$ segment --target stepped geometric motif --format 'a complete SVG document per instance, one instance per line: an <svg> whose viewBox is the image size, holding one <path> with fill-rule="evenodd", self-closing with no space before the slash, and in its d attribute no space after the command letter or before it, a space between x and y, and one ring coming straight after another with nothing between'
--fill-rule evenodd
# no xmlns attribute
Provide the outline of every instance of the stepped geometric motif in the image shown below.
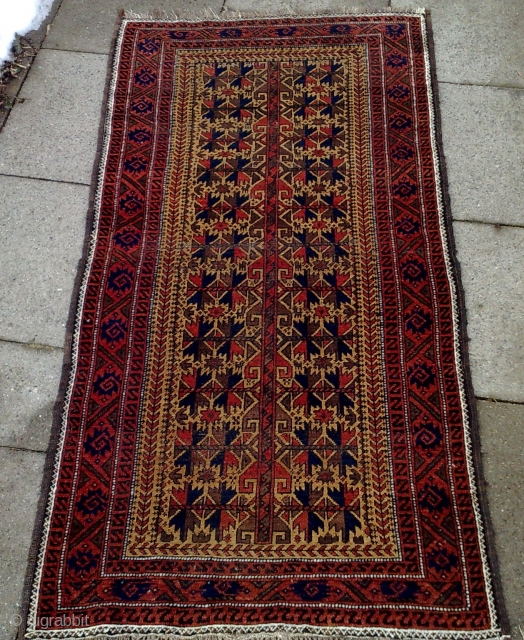
<svg viewBox="0 0 524 640"><path fill-rule="evenodd" d="M270 51L243 52L244 58L192 53L182 55L176 77L181 95L188 86L186 105L201 105L198 116L181 115L173 133L169 192L175 195L166 204L164 235L151 334L150 361L142 422L148 425L141 435L133 512L127 552L129 556L257 557L384 558L397 556L385 423L383 379L367 365L381 360L376 256L371 252L374 235L369 182L359 180L358 169L369 160L365 47L355 46L305 54L300 48L283 50L284 63ZM177 163L189 161L187 172Z"/></svg>

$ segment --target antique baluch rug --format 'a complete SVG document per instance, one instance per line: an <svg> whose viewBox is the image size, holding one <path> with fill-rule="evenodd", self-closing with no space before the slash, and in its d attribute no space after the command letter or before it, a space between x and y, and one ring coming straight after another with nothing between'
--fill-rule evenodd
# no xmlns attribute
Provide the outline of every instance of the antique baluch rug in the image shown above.
<svg viewBox="0 0 524 640"><path fill-rule="evenodd" d="M496 612L493 563L488 562L472 406L470 402L461 303L443 192L425 13L173 22L127 17L118 34L94 207L94 231L79 297L71 371L53 460L28 601L26 639L68 638L316 638L335 637L496 639L504 636L504 621Z"/></svg>

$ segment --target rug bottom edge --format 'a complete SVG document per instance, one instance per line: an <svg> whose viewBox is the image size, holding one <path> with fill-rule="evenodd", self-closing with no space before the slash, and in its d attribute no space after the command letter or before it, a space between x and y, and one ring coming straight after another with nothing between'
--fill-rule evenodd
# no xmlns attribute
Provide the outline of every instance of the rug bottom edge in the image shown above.
<svg viewBox="0 0 524 640"><path fill-rule="evenodd" d="M314 631L310 632L294 631L293 628L258 631L254 631L248 626L225 632L209 629L205 631L186 629L182 632L165 627L161 630L157 629L149 631L145 630L121 631L110 625L106 627L61 630L27 632L23 637L27 640L109 640L179 640L325 640L331 638L343 638L363 640L511 640L511 636L505 634L499 629L471 631L424 630L385 628L361 629L350 627L323 628L322 632Z"/></svg>

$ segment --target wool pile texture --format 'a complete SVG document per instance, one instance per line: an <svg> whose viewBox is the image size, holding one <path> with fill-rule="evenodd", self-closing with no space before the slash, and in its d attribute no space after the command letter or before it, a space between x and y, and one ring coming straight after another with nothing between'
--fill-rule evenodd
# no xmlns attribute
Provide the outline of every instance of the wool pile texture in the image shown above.
<svg viewBox="0 0 524 640"><path fill-rule="evenodd" d="M80 638L171 639L298 638L498 639L504 636L497 613L474 461L473 431L458 286L444 203L425 14L421 13L182 21L128 18L123 21L116 45L94 211L94 230L79 298L71 370L48 488L28 605L25 637L29 640Z"/></svg>

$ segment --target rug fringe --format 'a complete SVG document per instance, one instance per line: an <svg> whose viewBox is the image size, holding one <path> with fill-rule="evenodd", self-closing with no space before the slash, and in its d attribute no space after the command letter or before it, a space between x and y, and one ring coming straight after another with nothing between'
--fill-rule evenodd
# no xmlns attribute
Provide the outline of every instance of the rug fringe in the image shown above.
<svg viewBox="0 0 524 640"><path fill-rule="evenodd" d="M209 7L199 11L183 10L177 12L157 9L150 12L138 13L131 10L124 10L124 19L130 21L145 21L188 22L201 22L214 21L218 22L255 19L288 18L340 17L354 15L371 16L390 15L423 15L427 12L425 8L407 8L402 10L385 7L379 11L360 6L345 7L342 13L338 10L322 10L310 12L306 14L297 14L262 11L237 11L226 9L220 13Z"/></svg>
<svg viewBox="0 0 524 640"><path fill-rule="evenodd" d="M238 632L233 631L225 633L207 633L183 634L174 632L160 633L150 633L143 631L118 633L114 635L99 627L92 636L88 629L38 631L26 635L27 640L48 640L52 639L69 640L213 640L326 640L330 638L351 638L361 640L393 640L398 639L421 640L449 638L453 638L457 640L465 638L480 640L510 640L510 636L497 634L492 631L481 632L456 632L452 635L438 632L420 632L415 634L397 629L384 629L375 634L361 633L340 633L340 628L334 628L339 634L327 633L322 634L287 631L248 632L243 630ZM351 632L357 630L345 629Z"/></svg>

